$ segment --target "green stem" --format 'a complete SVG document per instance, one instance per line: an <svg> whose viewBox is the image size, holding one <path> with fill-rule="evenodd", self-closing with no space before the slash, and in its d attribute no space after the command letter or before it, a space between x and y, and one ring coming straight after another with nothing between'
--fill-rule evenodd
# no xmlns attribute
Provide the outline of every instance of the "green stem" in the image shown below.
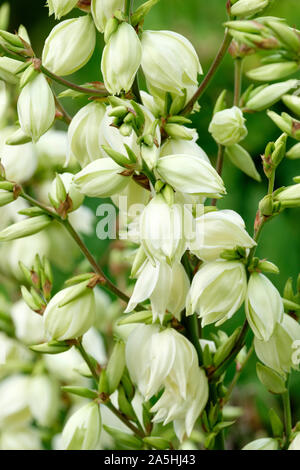
<svg viewBox="0 0 300 470"><path fill-rule="evenodd" d="M290 399L289 384L289 380L290 376L288 376L287 383L287 390L282 396L284 411L285 432L286 441L285 446L286 449L289 446L292 429L292 421L291 406Z"/></svg>
<svg viewBox="0 0 300 470"><path fill-rule="evenodd" d="M81 342L79 340L78 342L75 346L78 350L86 363L91 373L97 384L98 384L99 378L99 376L96 371L89 356L85 350Z"/></svg>
<svg viewBox="0 0 300 470"><path fill-rule="evenodd" d="M218 152L216 165L216 169L217 173L221 176L223 168L224 159L225 151L225 147L222 145L218 145ZM211 203L212 206L216 206L217 200L218 199L214 198Z"/></svg>
<svg viewBox="0 0 300 470"><path fill-rule="evenodd" d="M127 417L120 412L110 401L104 403L105 406L114 414L135 434L142 439L145 437L145 433L141 430L139 429L127 419Z"/></svg>
<svg viewBox="0 0 300 470"><path fill-rule="evenodd" d="M273 191L274 191L275 177L275 170L273 170L269 179L268 190L268 195L272 195Z"/></svg>
<svg viewBox="0 0 300 470"><path fill-rule="evenodd" d="M231 36L226 28L223 41L219 50L207 74L194 95L182 111L181 114L184 115L191 113L193 109L194 105L203 94L210 83L216 72L224 57L231 42Z"/></svg>
<svg viewBox="0 0 300 470"><path fill-rule="evenodd" d="M239 106L240 97L241 93L242 81L242 68L243 62L241 58L237 58L236 60L235 58L235 67L234 86L234 104L235 106Z"/></svg>
<svg viewBox="0 0 300 470"><path fill-rule="evenodd" d="M100 97L104 97L109 96L109 92L106 89L88 88L77 85L53 73L42 65L41 64L39 68L42 73L43 73L50 78L60 84L68 88L72 89L81 93L93 96Z"/></svg>

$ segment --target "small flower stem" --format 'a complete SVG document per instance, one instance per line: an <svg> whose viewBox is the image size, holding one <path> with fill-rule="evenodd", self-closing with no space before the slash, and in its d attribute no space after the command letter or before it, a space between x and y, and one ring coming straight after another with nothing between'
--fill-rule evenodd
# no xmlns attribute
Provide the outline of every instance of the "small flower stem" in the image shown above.
<svg viewBox="0 0 300 470"><path fill-rule="evenodd" d="M194 105L203 94L210 83L223 59L231 42L231 36L226 28L223 41L219 50L210 68L202 82L196 92L191 99L184 108L180 114L185 115L190 114L193 109Z"/></svg>
<svg viewBox="0 0 300 470"><path fill-rule="evenodd" d="M217 173L221 176L223 168L224 159L225 151L225 147L222 145L218 145L218 152L216 165L216 169ZM211 203L212 206L216 206L217 201L218 200L214 198Z"/></svg>
<svg viewBox="0 0 300 470"><path fill-rule="evenodd" d="M274 191L275 177L275 169L274 172L273 170L269 179L268 190L268 195L272 195L273 191Z"/></svg>
<svg viewBox="0 0 300 470"><path fill-rule="evenodd" d="M78 341L78 342L75 346L76 348L80 353L82 357L86 363L92 375L98 385L99 377L90 359L81 342L82 341Z"/></svg>
<svg viewBox="0 0 300 470"><path fill-rule="evenodd" d="M114 414L135 434L140 438L142 439L145 437L145 433L141 430L139 429L127 419L125 415L118 410L111 402L112 401L109 401L103 404Z"/></svg>
<svg viewBox="0 0 300 470"><path fill-rule="evenodd" d="M234 84L234 106L239 106L240 97L241 93L242 81L242 70L243 62L241 58L237 58L234 63L235 65Z"/></svg>
<svg viewBox="0 0 300 470"><path fill-rule="evenodd" d="M89 88L83 87L73 83L53 73L46 68L42 65L39 67L40 71L53 80L68 88L72 89L81 93L97 97L104 97L109 96L109 92L105 89Z"/></svg>
<svg viewBox="0 0 300 470"><path fill-rule="evenodd" d="M72 119L72 118L65 109L60 102L57 97L55 93L53 92L55 102L57 110L61 113L62 117L62 118L68 126L71 123Z"/></svg>
<svg viewBox="0 0 300 470"><path fill-rule="evenodd" d="M285 432L286 441L285 446L286 449L289 446L291 433L292 431L292 421L291 406L290 399L289 384L289 380L290 376L288 376L287 383L287 390L282 396L284 411Z"/></svg>

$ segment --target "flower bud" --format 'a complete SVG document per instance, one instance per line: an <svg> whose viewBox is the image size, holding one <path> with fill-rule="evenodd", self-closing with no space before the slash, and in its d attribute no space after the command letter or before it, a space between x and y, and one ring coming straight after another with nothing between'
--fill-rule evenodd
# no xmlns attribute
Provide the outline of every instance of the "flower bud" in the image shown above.
<svg viewBox="0 0 300 470"><path fill-rule="evenodd" d="M6 57L0 57L0 79L6 82L14 85L18 83L19 79L17 75L18 72L24 69L24 63L17 60Z"/></svg>
<svg viewBox="0 0 300 470"><path fill-rule="evenodd" d="M257 338L262 341L268 341L272 335L276 326L276 324L282 322L284 310L282 300L278 291L269 280L267 277L259 273L252 273L249 280L248 285L245 303L245 308L247 319L252 330Z"/></svg>
<svg viewBox="0 0 300 470"><path fill-rule="evenodd" d="M237 144L226 147L225 153L233 165L234 165L250 177L259 182L261 181L260 175L257 171L254 163L251 156L248 151L238 144Z"/></svg>
<svg viewBox="0 0 300 470"><path fill-rule="evenodd" d="M79 294L80 295L76 295L79 285L75 285L67 288L60 291L51 299L46 308L43 317L45 333L48 339L63 341L63 340L77 338L84 334L93 324L95 320L95 299L93 289L83 286L87 284L82 282L83 288ZM66 303L68 296L71 300Z"/></svg>
<svg viewBox="0 0 300 470"><path fill-rule="evenodd" d="M56 381L45 374L34 375L30 378L29 385L29 404L31 412L38 424L45 427L51 427L56 420L57 419L60 405L59 400L59 389L58 384Z"/></svg>
<svg viewBox="0 0 300 470"><path fill-rule="evenodd" d="M73 181L74 175L66 172L58 175L53 181L51 186L49 195L51 199L51 201L55 203L55 206L59 207L62 204L68 202L67 213L75 210L83 204L84 197L75 187L75 185ZM60 192L60 185L58 184L58 180L62 186L62 192Z"/></svg>
<svg viewBox="0 0 300 470"><path fill-rule="evenodd" d="M288 449L289 450L300 450L300 433L298 432L294 437Z"/></svg>
<svg viewBox="0 0 300 470"><path fill-rule="evenodd" d="M277 323L273 334L268 341L262 341L255 337L254 341L255 351L259 359L266 365L280 374L289 373L291 368L298 369L298 365L293 360L293 356L295 352L293 348L293 343L300 340L300 326L298 322L288 315L284 314L282 323Z"/></svg>
<svg viewBox="0 0 300 470"><path fill-rule="evenodd" d="M106 88L113 94L119 94L121 91L128 92L132 86L133 82L141 61L141 44L137 35L133 27L127 23L121 23L116 32L112 34L107 45L105 46L102 57L101 68Z"/></svg>
<svg viewBox="0 0 300 470"><path fill-rule="evenodd" d="M49 10L49 16L53 14L55 15L55 19L59 19L63 16L67 15L77 4L79 0L47 0L47 2Z"/></svg>
<svg viewBox="0 0 300 470"><path fill-rule="evenodd" d="M161 194L157 194L144 209L140 219L140 233L141 243L145 252L151 260L166 261L170 264L176 260L180 260L186 248L186 240L185 236L188 230L184 222L184 208L178 204L169 206Z"/></svg>
<svg viewBox="0 0 300 470"><path fill-rule="evenodd" d="M285 77L294 73L298 70L298 62L288 61L290 62L283 62L275 63L264 65L254 69L247 72L247 77L251 79L257 81L272 81L279 80Z"/></svg>
<svg viewBox="0 0 300 470"><path fill-rule="evenodd" d="M145 31L142 35L141 41L142 43L142 68L147 82L148 88L155 88L165 92L170 92L179 95L184 94L182 90L192 85L197 85L197 75L203 72L196 52L191 43L183 36L171 31Z"/></svg>
<svg viewBox="0 0 300 470"><path fill-rule="evenodd" d="M294 113L299 117L300 117L300 97L295 95L287 95L289 94L285 95L282 98L283 103Z"/></svg>
<svg viewBox="0 0 300 470"><path fill-rule="evenodd" d="M217 261L204 264L199 270L193 279L190 291L187 298L186 305L187 315L191 315L196 311L202 320L202 326L217 322L215 326L218 326L233 316L233 315L241 306L245 298L247 287L247 280L245 268L241 262L235 261Z"/></svg>
<svg viewBox="0 0 300 470"><path fill-rule="evenodd" d="M274 198L275 202L280 202L282 207L286 208L291 207L291 208L300 206L300 183L293 185L287 187L278 193Z"/></svg>
<svg viewBox="0 0 300 470"><path fill-rule="evenodd" d="M268 367L265 366L258 362L256 366L257 375L262 384L266 387L268 391L274 394L282 394L287 391L285 383L286 381L286 376L278 374L278 373Z"/></svg>
<svg viewBox="0 0 300 470"><path fill-rule="evenodd" d="M157 165L157 170L163 179L176 190L189 194L200 194L206 196L219 198L226 193L223 181L211 164L202 159L192 155L177 154L179 155L170 155L160 158Z"/></svg>
<svg viewBox="0 0 300 470"><path fill-rule="evenodd" d="M190 250L199 258L205 261L213 261L221 258L221 255L224 250L232 250L238 247L251 248L257 244L253 240L248 234L245 229L245 224L242 218L236 212L229 210L221 210L219 211L206 213L196 219L196 234L195 239L190 242Z"/></svg>
<svg viewBox="0 0 300 470"><path fill-rule="evenodd" d="M279 449L279 445L277 440L273 438L263 438L252 441L245 446L244 446L242 450L248 450L246 451L253 450L270 450L274 451Z"/></svg>
<svg viewBox="0 0 300 470"><path fill-rule="evenodd" d="M105 31L105 28L109 19L113 18L114 14L117 10L124 12L124 8L125 0L92 0L91 6L91 10L94 22L98 30L102 33Z"/></svg>
<svg viewBox="0 0 300 470"><path fill-rule="evenodd" d="M154 266L150 261L146 261L139 270L136 277L138 278L129 303L125 311L127 313L135 309L136 305L150 298L153 320L154 323L159 317L161 324L167 311L180 321L181 312L185 305L185 301L190 285L188 277L181 263L175 262L171 267L165 263L158 263Z"/></svg>
<svg viewBox="0 0 300 470"><path fill-rule="evenodd" d="M112 353L107 365L106 372L106 378L107 378L109 394L111 394L117 389L119 385L124 371L125 365L125 346L123 342L119 340L115 345Z"/></svg>
<svg viewBox="0 0 300 470"><path fill-rule="evenodd" d="M20 125L24 133L32 137L33 141L36 142L53 124L55 117L55 103L52 91L44 75L40 73L34 79L24 86L18 100L18 113Z"/></svg>
<svg viewBox="0 0 300 470"><path fill-rule="evenodd" d="M95 48L96 36L95 28L92 19L90 15L80 16L80 17L64 21L55 26L45 41L42 57L43 66L47 68L54 74L65 76L73 73L85 65L91 57Z"/></svg>
<svg viewBox="0 0 300 470"><path fill-rule="evenodd" d="M32 235L44 229L50 224L52 220L49 216L45 215L42 215L30 218L27 218L8 227L0 232L0 242L5 242L9 241L14 240Z"/></svg>
<svg viewBox="0 0 300 470"><path fill-rule="evenodd" d="M122 173L125 170L109 157L95 160L74 176L75 187L83 194L92 197L108 197L121 191L130 183L130 176L123 176Z"/></svg>
<svg viewBox="0 0 300 470"><path fill-rule="evenodd" d="M292 160L300 158L300 143L298 143L291 147L290 150L286 153L286 157Z"/></svg>
<svg viewBox="0 0 300 470"><path fill-rule="evenodd" d="M105 106L101 103L95 101L83 107L73 118L68 130L68 148L67 163L73 158L75 158L83 168L85 166L89 163L101 157L101 151L98 140L99 140L99 129L106 110Z"/></svg>
<svg viewBox="0 0 300 470"><path fill-rule="evenodd" d="M220 144L220 145L229 146L236 144L247 136L248 131L245 125L245 119L243 116L242 112L238 107L234 106L232 108L217 112L214 116L209 126L209 131L212 135L216 142Z"/></svg>
<svg viewBox="0 0 300 470"><path fill-rule="evenodd" d="M245 103L245 107L250 110L257 111L261 111L271 106L275 103L286 93L292 89L298 87L298 80L291 79L284 82L276 83L266 87L260 91L251 98ZM289 97L292 97L292 95L285 95ZM284 96L283 99L284 102ZM299 110L300 113L300 107Z"/></svg>
<svg viewBox="0 0 300 470"><path fill-rule="evenodd" d="M101 418L99 405L93 401L82 407L69 418L63 430L62 435L63 448L66 450L96 450L98 446L101 432Z"/></svg>
<svg viewBox="0 0 300 470"><path fill-rule="evenodd" d="M231 6L231 8L230 12L232 16L245 17L253 15L257 13L263 9L267 7L270 2L270 0L238 0L238 1L233 3L235 4Z"/></svg>
<svg viewBox="0 0 300 470"><path fill-rule="evenodd" d="M14 201L15 199L13 192L0 189L0 207L4 206Z"/></svg>

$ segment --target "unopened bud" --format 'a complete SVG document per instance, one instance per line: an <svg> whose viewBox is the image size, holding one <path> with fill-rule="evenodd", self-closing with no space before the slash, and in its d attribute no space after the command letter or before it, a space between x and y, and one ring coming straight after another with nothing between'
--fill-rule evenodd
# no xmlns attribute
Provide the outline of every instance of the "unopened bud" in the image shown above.
<svg viewBox="0 0 300 470"><path fill-rule="evenodd" d="M35 217L29 218L16 223L8 227L0 232L0 241L4 242L5 241L9 241L29 236L39 232L44 229L50 224L52 220L49 216L44 215L40 215Z"/></svg>
<svg viewBox="0 0 300 470"><path fill-rule="evenodd" d="M257 13L265 8L269 5L270 1L271 0L238 0L238 1L234 3L231 7L231 8L230 12L232 16L243 17L251 16Z"/></svg>
<svg viewBox="0 0 300 470"><path fill-rule="evenodd" d="M252 70L246 73L248 77L252 80L259 81L270 81L279 80L285 77L294 73L298 70L298 63L293 61L287 62L282 62L264 65Z"/></svg>
<svg viewBox="0 0 300 470"><path fill-rule="evenodd" d="M54 14L55 18L59 20L61 17L66 15L77 5L78 1L79 0L48 0L47 2L49 10L49 15L50 15Z"/></svg>
<svg viewBox="0 0 300 470"><path fill-rule="evenodd" d="M116 16L118 12L124 12L125 0L92 0L91 5L91 11L96 28L102 33L104 32L108 24L114 16Z"/></svg>
<svg viewBox="0 0 300 470"><path fill-rule="evenodd" d="M298 116L300 117L300 96L292 95L284 95L282 98L283 103L294 113Z"/></svg>
<svg viewBox="0 0 300 470"><path fill-rule="evenodd" d="M35 352L43 354L59 354L68 351L71 347L72 346L66 343L67 342L55 341L51 341L51 342L30 346L30 349L34 351Z"/></svg>
<svg viewBox="0 0 300 470"><path fill-rule="evenodd" d="M274 208L273 201L273 196L271 195L267 195L261 200L259 204L259 208L261 215L265 216L267 217L272 215L273 213Z"/></svg>
<svg viewBox="0 0 300 470"><path fill-rule="evenodd" d="M256 367L257 373L259 379L271 393L276 394L282 394L286 392L285 377L280 375L276 372L270 368L259 363L258 362Z"/></svg>
<svg viewBox="0 0 300 470"><path fill-rule="evenodd" d="M124 371L125 365L125 344L119 340L115 345L111 356L108 363L106 371L109 388L109 394L113 393L118 387L122 377Z"/></svg>
<svg viewBox="0 0 300 470"><path fill-rule="evenodd" d="M271 21L268 21L268 25L274 32L280 40L284 44L295 53L299 53L300 49L300 40L299 35L296 33L297 32L282 22L269 20Z"/></svg>
<svg viewBox="0 0 300 470"><path fill-rule="evenodd" d="M277 83L266 87L262 90L256 94L245 103L245 107L250 110L256 111L260 111L267 108L271 106L275 103L286 93L290 90L298 86L298 80L287 80L289 81Z"/></svg>
<svg viewBox="0 0 300 470"><path fill-rule="evenodd" d="M175 139L193 140L193 136L191 130L181 125L177 124L171 124L166 124L164 128L167 134L171 137Z"/></svg>

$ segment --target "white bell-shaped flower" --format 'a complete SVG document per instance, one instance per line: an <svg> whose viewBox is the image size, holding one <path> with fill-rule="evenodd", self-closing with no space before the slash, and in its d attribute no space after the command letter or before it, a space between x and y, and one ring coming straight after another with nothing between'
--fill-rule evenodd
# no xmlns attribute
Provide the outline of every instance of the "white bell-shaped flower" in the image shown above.
<svg viewBox="0 0 300 470"><path fill-rule="evenodd" d="M65 450L96 450L99 443L101 428L101 418L99 404L92 402L85 405L78 410L70 417L65 426L62 433L62 443Z"/></svg>
<svg viewBox="0 0 300 470"><path fill-rule="evenodd" d="M81 108L78 113L74 116L68 129L68 145L67 164L71 159L72 157L76 159L83 168L89 163L101 157L102 155L99 143L99 129L106 110L105 106L101 103L95 101Z"/></svg>
<svg viewBox="0 0 300 470"><path fill-rule="evenodd" d="M212 135L216 142L220 144L220 145L229 146L236 144L242 140L246 137L248 132L245 123L245 119L242 112L238 107L235 106L231 108L223 110L218 112L214 115L209 127L209 131Z"/></svg>
<svg viewBox="0 0 300 470"><path fill-rule="evenodd" d="M240 261L216 261L210 263L204 264L199 270L193 279L190 291L187 298L186 307L187 315L191 315L196 311L202 320L202 326L214 323L218 326L233 316L242 304L245 298L247 287L247 279L245 267Z"/></svg>
<svg viewBox="0 0 300 470"><path fill-rule="evenodd" d="M213 211L202 215L195 220L195 239L190 242L190 250L200 259L207 261L213 261L221 258L222 251L227 250L234 249L238 247L251 248L257 244L248 234L245 229L245 224L242 218L235 212L231 210L221 210L219 211Z"/></svg>
<svg viewBox="0 0 300 470"><path fill-rule="evenodd" d="M91 57L94 51L96 40L96 30L92 19L90 15L80 16L80 17L67 20L61 22L55 26L46 39L42 55L42 60L43 66L47 68L54 74L65 76L73 73L85 65Z"/></svg>
<svg viewBox="0 0 300 470"><path fill-rule="evenodd" d="M132 86L136 74L141 62L141 43L133 27L124 21L119 26L117 30L113 33L104 49L102 57L101 68L105 85L109 92L113 94L119 94L121 91L128 92Z"/></svg>
<svg viewBox="0 0 300 470"><path fill-rule="evenodd" d="M175 316L179 321L181 312L185 305L185 301L190 285L188 277L181 263L177 262L170 267L166 262L157 263L154 267L150 261L146 261L142 266L137 274L137 281L129 303L124 313L132 312L138 303L143 302L147 299L150 299L152 312L154 322L158 318L162 321L167 310Z"/></svg>
<svg viewBox="0 0 300 470"><path fill-rule="evenodd" d="M144 31L141 38L142 48L142 68L148 85L166 92L171 92L181 95L184 89L192 85L197 85L197 77L202 71L198 56L192 44L183 36L177 33L170 31Z"/></svg>
<svg viewBox="0 0 300 470"><path fill-rule="evenodd" d="M258 339L264 341L268 341L275 330L276 324L282 322L284 311L283 302L278 291L265 275L258 273L252 273L249 280L245 302L245 309L248 322L253 332Z"/></svg>

